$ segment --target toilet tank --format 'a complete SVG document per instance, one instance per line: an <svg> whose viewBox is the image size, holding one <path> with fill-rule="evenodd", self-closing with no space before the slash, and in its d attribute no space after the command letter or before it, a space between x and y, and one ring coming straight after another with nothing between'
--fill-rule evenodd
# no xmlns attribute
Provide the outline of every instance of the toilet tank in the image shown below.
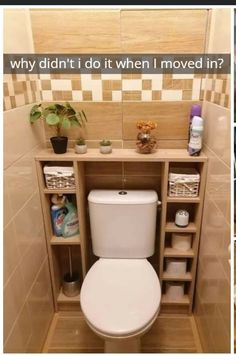
<svg viewBox="0 0 236 355"><path fill-rule="evenodd" d="M109 258L145 258L151 256L154 252L155 246L156 224L156 220L158 196L156 192L152 190L128 190L124 191L116 190L92 190L88 195L92 245L94 254L100 257Z"/></svg>

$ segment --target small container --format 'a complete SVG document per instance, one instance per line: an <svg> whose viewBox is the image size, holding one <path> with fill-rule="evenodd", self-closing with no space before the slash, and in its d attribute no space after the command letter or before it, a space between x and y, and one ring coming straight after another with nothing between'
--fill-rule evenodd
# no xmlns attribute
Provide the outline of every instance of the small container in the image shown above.
<svg viewBox="0 0 236 355"><path fill-rule="evenodd" d="M83 154L87 153L87 145L80 145L76 144L75 147L75 152L78 154Z"/></svg>
<svg viewBox="0 0 236 355"><path fill-rule="evenodd" d="M187 227L189 223L189 213L185 210L178 210L176 213L175 218L175 222L176 226L181 227Z"/></svg>
<svg viewBox="0 0 236 355"><path fill-rule="evenodd" d="M100 152L103 154L110 154L112 151L112 146L110 145L104 146L100 145Z"/></svg>
<svg viewBox="0 0 236 355"><path fill-rule="evenodd" d="M186 259L170 258L172 259L167 259L166 264L166 272L170 275L182 275L186 273L187 269L187 259Z"/></svg>
<svg viewBox="0 0 236 355"><path fill-rule="evenodd" d="M184 294L184 282L180 282L170 281L168 282L166 282L166 297L173 300L179 300L183 298Z"/></svg>
<svg viewBox="0 0 236 355"><path fill-rule="evenodd" d="M65 274L63 279L62 290L64 294L68 297L73 297L79 294L80 290L79 274L77 273L72 273L72 275L69 274L71 273L66 273L68 274Z"/></svg>
<svg viewBox="0 0 236 355"><path fill-rule="evenodd" d="M181 233L172 233L171 244L172 248L173 248L180 251L187 251L191 249L192 236L191 234Z"/></svg>

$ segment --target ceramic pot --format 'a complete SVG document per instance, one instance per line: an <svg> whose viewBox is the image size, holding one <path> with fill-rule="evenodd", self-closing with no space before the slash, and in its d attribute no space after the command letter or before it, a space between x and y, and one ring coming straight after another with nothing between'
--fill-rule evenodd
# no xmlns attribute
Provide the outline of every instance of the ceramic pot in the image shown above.
<svg viewBox="0 0 236 355"><path fill-rule="evenodd" d="M108 146L100 146L100 152L103 154L108 154L112 152L112 146L110 145Z"/></svg>
<svg viewBox="0 0 236 355"><path fill-rule="evenodd" d="M78 154L85 154L87 151L87 145L75 145L75 152Z"/></svg>
<svg viewBox="0 0 236 355"><path fill-rule="evenodd" d="M68 137L61 136L57 136L55 137L51 137L50 140L55 154L62 154L66 153L67 149Z"/></svg>

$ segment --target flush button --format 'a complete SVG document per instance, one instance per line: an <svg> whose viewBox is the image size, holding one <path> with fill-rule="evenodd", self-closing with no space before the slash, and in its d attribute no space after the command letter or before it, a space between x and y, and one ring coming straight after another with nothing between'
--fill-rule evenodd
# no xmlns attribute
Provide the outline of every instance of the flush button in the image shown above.
<svg viewBox="0 0 236 355"><path fill-rule="evenodd" d="M120 191L119 194L122 195L127 195L127 192L125 191Z"/></svg>

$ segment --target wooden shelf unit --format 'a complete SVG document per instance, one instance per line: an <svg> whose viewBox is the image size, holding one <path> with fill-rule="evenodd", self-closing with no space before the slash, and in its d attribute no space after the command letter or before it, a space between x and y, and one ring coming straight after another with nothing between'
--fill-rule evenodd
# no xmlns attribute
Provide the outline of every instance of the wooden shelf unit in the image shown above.
<svg viewBox="0 0 236 355"><path fill-rule="evenodd" d="M158 163L161 168L161 189L158 193L162 203L161 207L160 222L160 234L159 238L160 242L158 253L159 275L160 282L163 288L163 283L170 281L181 281L187 283L187 291L182 300L171 300L164 293L162 296L162 303L161 307L169 312L183 313L182 308L184 308L184 312L191 312L192 307L195 283L202 213L205 185L207 166L207 158L203 153L198 157L190 157L185 149L161 149L152 154L140 154L132 149L113 149L113 153L105 155L100 153L98 149L88 149L87 153L82 155L76 154L70 148L67 153L60 155L55 155L51 149L45 149L38 153L36 157L36 162L38 179L45 229L51 279L54 301L55 311L64 310L78 309L79 305L79 295L75 297L66 297L61 290L62 278L57 253L58 248L65 248L70 245L73 248L79 248L80 254L82 272L82 280L88 271L88 235L86 229L87 198L86 191L85 164L89 162L101 162L109 164L111 162L145 162ZM80 234L71 238L54 237L52 229L50 211L50 195L54 193L75 194L79 217L80 227ZM172 164L184 166L196 165L201 176L199 196L192 198L177 198L168 196L168 178L169 168ZM74 189L52 190L46 188L43 173L43 166L48 162L53 162L73 165L75 174L75 183L76 185ZM181 209L181 204L191 204L195 206L195 216L187 228L182 228L176 227L173 220L168 220L167 215L169 206L177 204ZM189 233L193 234L191 250L184 252L175 250L166 244L166 236L174 232ZM184 275L170 275L164 270L165 258L187 258L191 264L191 269Z"/></svg>
<svg viewBox="0 0 236 355"><path fill-rule="evenodd" d="M192 313L193 299L195 287L199 244L200 238L202 214L203 208L205 189L207 170L207 159L203 161L195 157L194 160L194 164L185 161L179 162L170 159L170 161L163 164L162 175L161 197L162 205L160 235L160 263L159 274L162 287L162 293L165 288L165 283L169 281L182 282L187 283L187 287L185 287L185 293L182 302L180 301L170 300L163 292L162 299L162 303L166 312L173 310L181 313L184 312ZM168 176L171 166L190 167L195 167L200 174L200 184L198 197L172 197L168 196ZM192 235L192 245L190 250L184 252L176 250L170 246L170 243L167 243L167 235L172 235L172 233L184 233ZM188 210L189 207L191 217L190 222L187 227L183 228L176 226L173 220L169 220L169 210L174 208L178 209L181 208L181 203ZM187 272L183 275L169 275L165 269L165 260L172 258L183 258L191 261L191 263L187 262Z"/></svg>

